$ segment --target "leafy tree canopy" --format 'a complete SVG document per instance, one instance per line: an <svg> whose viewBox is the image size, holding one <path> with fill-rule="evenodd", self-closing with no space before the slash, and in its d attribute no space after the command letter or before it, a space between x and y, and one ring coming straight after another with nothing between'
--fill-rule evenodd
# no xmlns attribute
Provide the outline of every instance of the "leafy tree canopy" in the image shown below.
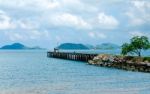
<svg viewBox="0 0 150 94"><path fill-rule="evenodd" d="M141 56L141 52L142 50L146 50L150 48L150 43L148 39L148 37L144 36L137 36L133 37L130 41L130 43L124 43L122 46L122 53L123 55L127 55L129 53L134 54L138 54L136 55Z"/></svg>

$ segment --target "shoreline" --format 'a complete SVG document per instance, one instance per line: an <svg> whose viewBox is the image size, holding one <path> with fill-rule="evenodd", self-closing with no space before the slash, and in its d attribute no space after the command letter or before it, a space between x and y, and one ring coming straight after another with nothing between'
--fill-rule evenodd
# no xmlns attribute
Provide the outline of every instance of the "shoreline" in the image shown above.
<svg viewBox="0 0 150 94"><path fill-rule="evenodd" d="M101 54L95 57L94 58L93 60L89 60L88 63L88 64L102 67L114 68L119 69L130 71L141 72L145 72L150 73L150 57L144 57L128 56L116 56L105 54Z"/></svg>

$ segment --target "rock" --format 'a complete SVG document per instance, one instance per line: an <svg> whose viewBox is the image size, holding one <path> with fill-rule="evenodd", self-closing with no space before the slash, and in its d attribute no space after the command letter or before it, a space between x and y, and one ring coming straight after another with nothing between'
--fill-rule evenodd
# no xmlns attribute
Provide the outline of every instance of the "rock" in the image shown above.
<svg viewBox="0 0 150 94"><path fill-rule="evenodd" d="M104 54L100 54L102 55L98 55L97 57L99 60L100 61L110 63L114 61L114 57L112 55Z"/></svg>
<svg viewBox="0 0 150 94"><path fill-rule="evenodd" d="M88 64L93 64L93 62L94 61L90 60L89 59Z"/></svg>
<svg viewBox="0 0 150 94"><path fill-rule="evenodd" d="M93 58L94 62L96 60L99 60L99 57L97 56Z"/></svg>
<svg viewBox="0 0 150 94"><path fill-rule="evenodd" d="M148 64L149 63L150 65L150 63L148 60L144 61L144 62Z"/></svg>
<svg viewBox="0 0 150 94"><path fill-rule="evenodd" d="M124 56L116 56L105 54L101 54L95 57L94 58L94 59L89 61L88 63L93 65L102 66L115 68L122 69L130 71L137 71L146 72L150 72L150 62L148 61L140 61L143 60L138 58L140 57L126 56L128 57Z"/></svg>
<svg viewBox="0 0 150 94"><path fill-rule="evenodd" d="M150 63L147 63L147 66L150 67Z"/></svg>
<svg viewBox="0 0 150 94"><path fill-rule="evenodd" d="M119 56L115 56L114 61L112 62L121 63L126 62L126 59L122 58L124 57Z"/></svg>

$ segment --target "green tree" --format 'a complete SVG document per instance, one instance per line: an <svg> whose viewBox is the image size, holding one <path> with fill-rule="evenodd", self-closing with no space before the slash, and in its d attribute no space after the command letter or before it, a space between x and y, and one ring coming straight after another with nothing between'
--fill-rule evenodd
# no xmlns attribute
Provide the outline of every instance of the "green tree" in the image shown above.
<svg viewBox="0 0 150 94"><path fill-rule="evenodd" d="M146 50L150 48L150 43L148 39L148 37L144 36L137 36L133 37L130 41L130 43L124 43L122 46L122 52L120 52L124 55L127 55L129 53L134 54L138 54L136 55L141 56L141 52L142 50Z"/></svg>

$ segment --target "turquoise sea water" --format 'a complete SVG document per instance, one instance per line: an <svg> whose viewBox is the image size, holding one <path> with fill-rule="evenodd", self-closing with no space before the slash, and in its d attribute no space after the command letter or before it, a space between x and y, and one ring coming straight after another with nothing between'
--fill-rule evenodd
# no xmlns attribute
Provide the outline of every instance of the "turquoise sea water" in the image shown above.
<svg viewBox="0 0 150 94"><path fill-rule="evenodd" d="M26 51L21 50L19 51L1 50L0 53L0 94L150 94L150 73L133 72L115 69L100 67L89 65L83 62L72 61L59 59L49 58L46 57L46 51L32 51L24 50Z"/></svg>

